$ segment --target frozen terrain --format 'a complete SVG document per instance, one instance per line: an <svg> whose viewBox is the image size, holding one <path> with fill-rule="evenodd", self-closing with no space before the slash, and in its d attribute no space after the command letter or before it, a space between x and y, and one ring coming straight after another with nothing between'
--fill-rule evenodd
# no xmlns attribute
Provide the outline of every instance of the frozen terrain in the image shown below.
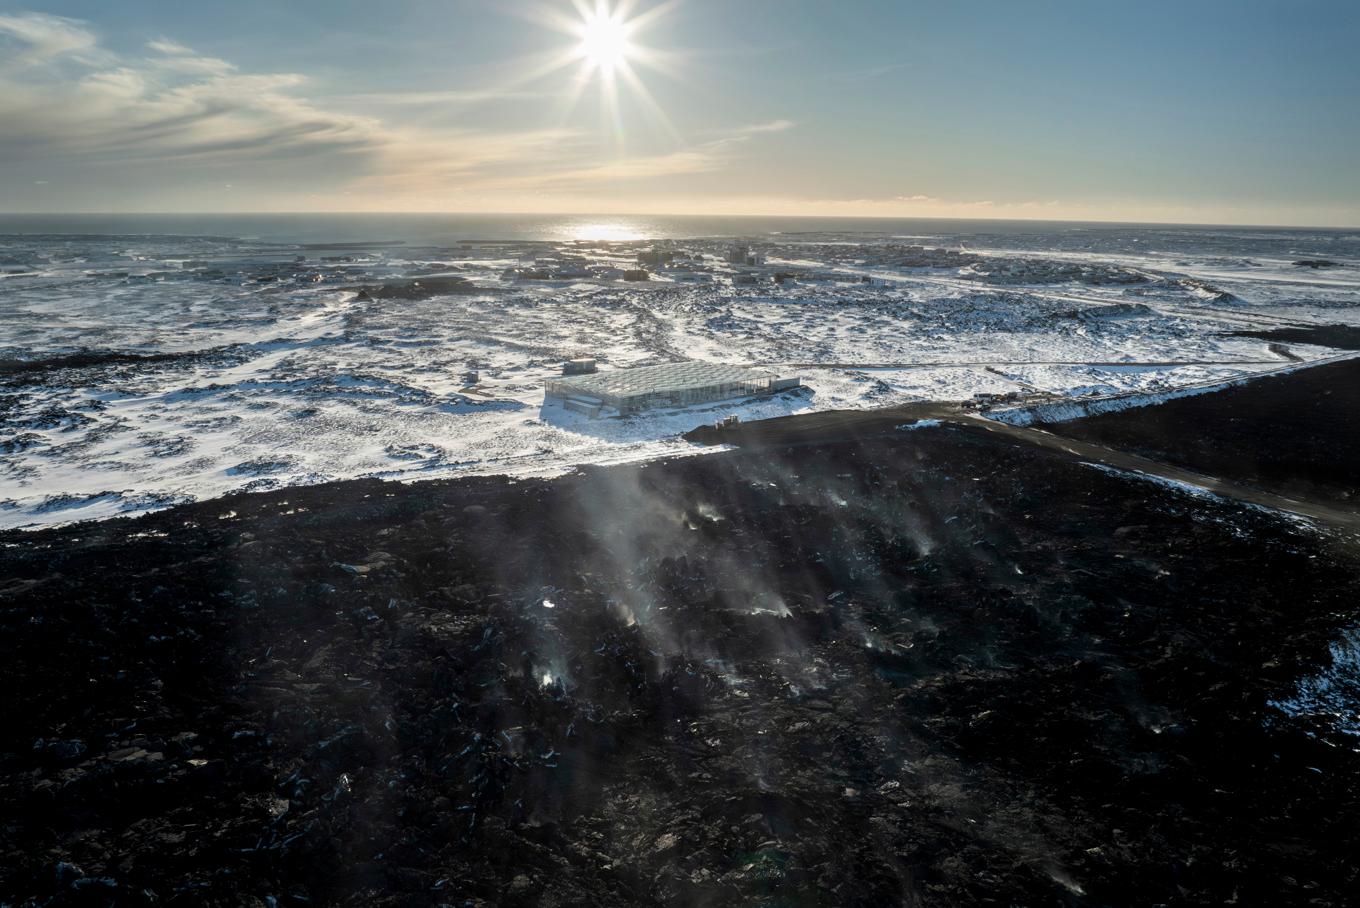
<svg viewBox="0 0 1360 908"><path fill-rule="evenodd" d="M591 241L298 244L217 236L125 235L6 235L0 247L0 527L28 527L125 514L228 493L364 476L411 479L472 473L551 475L581 464L619 462L692 452L678 434L732 412L749 419L807 411L1001 395L1044 400L1169 391L1329 357L1335 349L1237 336L1241 331L1313 324L1360 324L1360 238L1337 233L1153 229L1055 230L1051 233L896 236L888 234L769 234L745 240L764 263L738 267L727 262L731 238L596 243ZM804 390L778 397L618 420L595 420L543 405L542 386L566 358L587 354L609 368L692 359L762 366L803 377ZM649 281L623 280L642 251L676 253L669 265L648 264Z"/></svg>

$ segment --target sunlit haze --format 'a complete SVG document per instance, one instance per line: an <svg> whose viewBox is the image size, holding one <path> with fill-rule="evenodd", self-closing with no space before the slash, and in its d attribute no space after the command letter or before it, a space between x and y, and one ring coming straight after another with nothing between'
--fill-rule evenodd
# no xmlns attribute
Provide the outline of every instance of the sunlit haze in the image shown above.
<svg viewBox="0 0 1360 908"><path fill-rule="evenodd" d="M241 1L228 14L199 4L30 0L0 9L0 212L456 212L862 216L1104 220L1352 226L1360 223L1360 123L1354 98L1360 95L1360 6L1346 2L1009 3L992 0L952 3L791 0L465 0L384 3Z"/></svg>

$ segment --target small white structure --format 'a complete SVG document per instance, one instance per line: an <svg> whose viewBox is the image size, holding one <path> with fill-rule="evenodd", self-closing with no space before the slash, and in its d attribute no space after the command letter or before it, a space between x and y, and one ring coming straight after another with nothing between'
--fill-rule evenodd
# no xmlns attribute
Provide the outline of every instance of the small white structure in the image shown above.
<svg viewBox="0 0 1360 908"><path fill-rule="evenodd" d="M616 370L589 375L566 377L547 381L545 385L545 402L558 402L567 409L595 417L608 410L627 415L650 409L669 407L681 407L735 398L776 393L798 387L802 381L796 377L782 378L768 372L737 366L699 362L685 362L665 365Z"/></svg>

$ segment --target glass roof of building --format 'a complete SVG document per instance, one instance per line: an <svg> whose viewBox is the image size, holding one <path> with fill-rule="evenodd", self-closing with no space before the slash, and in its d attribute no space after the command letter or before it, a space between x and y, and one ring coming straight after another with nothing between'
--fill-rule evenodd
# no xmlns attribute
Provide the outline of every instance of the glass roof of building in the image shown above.
<svg viewBox="0 0 1360 908"><path fill-rule="evenodd" d="M576 394L625 398L634 396L695 390L713 386L765 382L773 377L770 373L738 366L700 362L684 362L663 365L621 369L580 376L570 376L552 380L551 385L563 391Z"/></svg>

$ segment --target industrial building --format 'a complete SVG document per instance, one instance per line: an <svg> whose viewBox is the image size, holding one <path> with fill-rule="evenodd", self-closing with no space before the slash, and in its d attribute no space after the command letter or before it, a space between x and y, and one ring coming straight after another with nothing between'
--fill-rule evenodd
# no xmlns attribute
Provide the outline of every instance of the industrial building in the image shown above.
<svg viewBox="0 0 1360 908"><path fill-rule="evenodd" d="M660 267L671 263L675 260L677 253L673 250L648 249L638 252L637 257L637 264L646 267Z"/></svg>
<svg viewBox="0 0 1360 908"><path fill-rule="evenodd" d="M776 393L798 387L801 383L798 377L782 378L770 373L738 366L698 362L684 362L664 365L617 370L550 380L545 383L545 402L557 402L567 409L593 416L609 413L628 415L651 409L688 406L735 398Z"/></svg>
<svg viewBox="0 0 1360 908"><path fill-rule="evenodd" d="M726 258L729 264L740 266L760 266L765 264L766 258L764 254L757 252L753 253L748 245L742 244L736 244L729 248Z"/></svg>

